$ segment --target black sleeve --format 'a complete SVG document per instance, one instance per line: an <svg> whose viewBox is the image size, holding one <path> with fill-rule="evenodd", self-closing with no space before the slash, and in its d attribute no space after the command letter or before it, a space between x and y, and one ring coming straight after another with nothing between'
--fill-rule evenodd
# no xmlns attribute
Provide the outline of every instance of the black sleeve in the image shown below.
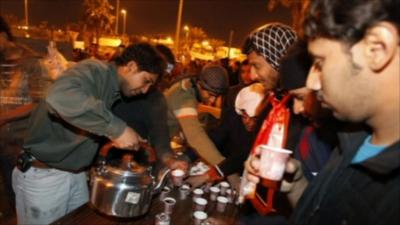
<svg viewBox="0 0 400 225"><path fill-rule="evenodd" d="M160 159L162 155L168 153L172 153L170 146L170 136L167 121L168 108L166 99L162 93L158 91L154 91L147 96L149 105L150 103L150 109L148 113L149 118L147 121L149 129L149 140L153 147L157 150L157 154Z"/></svg>

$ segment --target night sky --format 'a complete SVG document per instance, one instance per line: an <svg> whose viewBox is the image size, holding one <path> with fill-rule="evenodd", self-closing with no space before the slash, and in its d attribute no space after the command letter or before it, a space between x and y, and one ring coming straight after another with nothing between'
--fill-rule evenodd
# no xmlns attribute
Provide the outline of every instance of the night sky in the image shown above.
<svg viewBox="0 0 400 225"><path fill-rule="evenodd" d="M186 24L201 27L205 30L209 37L221 39L228 42L230 29L234 30L233 46L240 47L248 33L259 26L272 21L279 21L288 24L292 23L289 10L285 8L279 7L271 13L267 9L268 0L185 0L184 5L182 19L182 26ZM179 0L120 0L120 9L125 8L127 11L127 34L167 34L174 38ZM42 21L48 21L50 25L61 26L67 22L76 22L82 18L83 6L83 0L28 0L29 4L29 23L32 25L38 24ZM2 15L7 14L14 14L23 21L24 16L24 0L0 0L0 12ZM115 5L116 0L108 0L111 4ZM122 17L120 17L120 25L122 28Z"/></svg>

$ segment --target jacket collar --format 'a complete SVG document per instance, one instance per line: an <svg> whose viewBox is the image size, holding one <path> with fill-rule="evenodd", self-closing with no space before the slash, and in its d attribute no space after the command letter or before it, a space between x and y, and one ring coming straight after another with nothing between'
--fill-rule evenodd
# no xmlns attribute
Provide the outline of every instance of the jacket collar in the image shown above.
<svg viewBox="0 0 400 225"><path fill-rule="evenodd" d="M365 169L377 174L384 175L389 174L399 169L400 169L400 139L393 144L385 148L382 152L377 155L366 160L354 166L360 166ZM350 163L357 151L369 134L368 132L364 131L357 131L359 132L343 133L339 133L339 137L341 149L346 161Z"/></svg>

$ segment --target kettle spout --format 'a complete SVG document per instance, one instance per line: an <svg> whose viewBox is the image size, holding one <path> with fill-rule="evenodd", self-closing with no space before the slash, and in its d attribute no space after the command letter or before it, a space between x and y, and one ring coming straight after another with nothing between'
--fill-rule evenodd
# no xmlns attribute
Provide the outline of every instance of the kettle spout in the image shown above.
<svg viewBox="0 0 400 225"><path fill-rule="evenodd" d="M157 182L157 183L154 188L152 192L153 196L155 194L158 194L165 185L167 176L170 172L172 170L168 169L161 175L161 176Z"/></svg>

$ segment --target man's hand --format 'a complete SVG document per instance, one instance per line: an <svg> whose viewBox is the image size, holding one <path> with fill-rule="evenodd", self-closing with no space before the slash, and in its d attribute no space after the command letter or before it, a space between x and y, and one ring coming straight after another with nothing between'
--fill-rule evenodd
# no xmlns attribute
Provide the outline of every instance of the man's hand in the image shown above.
<svg viewBox="0 0 400 225"><path fill-rule="evenodd" d="M116 148L123 149L139 150L140 146L139 143L142 142L146 142L146 140L141 138L133 129L127 126L121 135L115 139L112 139L113 144Z"/></svg>
<svg viewBox="0 0 400 225"><path fill-rule="evenodd" d="M255 153L256 154L250 154L250 155L246 161L245 164L245 169L247 170L247 174L246 178L251 182L255 184L257 184L260 182L259 173L260 161L258 156L259 152L256 152L260 150L257 147Z"/></svg>
<svg viewBox="0 0 400 225"><path fill-rule="evenodd" d="M300 161L297 160L290 157L286 164L285 171L285 176L283 180L282 181L280 191L283 192L290 192L292 191L294 186L300 179L305 178L303 175Z"/></svg>
<svg viewBox="0 0 400 225"><path fill-rule="evenodd" d="M240 182L241 184L240 176L237 174L233 174L228 176L227 175L227 179L231 186L233 188L231 189L238 190L240 189Z"/></svg>
<svg viewBox="0 0 400 225"><path fill-rule="evenodd" d="M188 162L187 162L183 160L173 159L169 161L168 165L167 165L169 169L173 170L176 169L180 169L184 171L186 175L189 167L189 166Z"/></svg>
<svg viewBox="0 0 400 225"><path fill-rule="evenodd" d="M291 192L298 181L305 179L302 172L301 167L301 163L297 160L290 157L286 164L285 169L285 175L281 185L280 192ZM251 182L257 184L260 182L260 173L259 175L260 161L259 159L260 149L256 147L256 151L253 154L249 156L245 163L245 168L248 172L246 178Z"/></svg>
<svg viewBox="0 0 400 225"><path fill-rule="evenodd" d="M209 173L205 173L200 175L190 176L187 180L186 178L186 182L190 184L192 187L192 189L196 188L201 186L209 180L210 178L208 174Z"/></svg>

